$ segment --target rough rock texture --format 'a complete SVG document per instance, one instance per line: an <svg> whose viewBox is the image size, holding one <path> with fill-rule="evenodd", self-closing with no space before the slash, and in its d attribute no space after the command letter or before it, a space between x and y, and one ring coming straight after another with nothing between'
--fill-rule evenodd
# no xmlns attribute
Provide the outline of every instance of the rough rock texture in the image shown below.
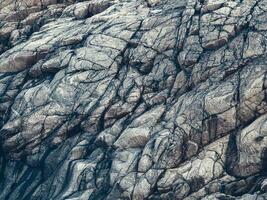
<svg viewBox="0 0 267 200"><path fill-rule="evenodd" d="M103 199L110 200L173 200L177 199L196 200L225 200L229 199L262 200L267 199L267 53L267 0L94 0L86 1L64 0L0 0L0 200L99 200Z"/></svg>

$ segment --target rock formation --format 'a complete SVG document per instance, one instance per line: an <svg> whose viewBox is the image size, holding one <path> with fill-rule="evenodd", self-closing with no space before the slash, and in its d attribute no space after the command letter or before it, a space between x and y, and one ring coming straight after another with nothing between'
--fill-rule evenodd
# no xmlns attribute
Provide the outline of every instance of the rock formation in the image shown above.
<svg viewBox="0 0 267 200"><path fill-rule="evenodd" d="M267 0L92 0L88 1L62 0L0 0L0 200L180 200L235 200L267 200L267 130Z"/></svg>

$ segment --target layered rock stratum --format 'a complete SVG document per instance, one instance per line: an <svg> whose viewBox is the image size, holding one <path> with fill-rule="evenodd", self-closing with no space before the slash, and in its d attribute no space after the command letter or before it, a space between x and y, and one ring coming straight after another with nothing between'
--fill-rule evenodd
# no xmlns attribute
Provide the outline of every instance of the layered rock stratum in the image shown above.
<svg viewBox="0 0 267 200"><path fill-rule="evenodd" d="M96 0L86 1L64 0L0 0L0 200L151 200L229 200L262 200L267 199L267 92L267 51L267 0Z"/></svg>

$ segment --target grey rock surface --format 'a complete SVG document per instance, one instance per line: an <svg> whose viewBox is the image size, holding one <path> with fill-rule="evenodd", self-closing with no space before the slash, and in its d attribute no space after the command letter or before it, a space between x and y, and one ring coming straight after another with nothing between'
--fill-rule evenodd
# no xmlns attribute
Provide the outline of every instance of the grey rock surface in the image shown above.
<svg viewBox="0 0 267 200"><path fill-rule="evenodd" d="M190 200L262 200L267 199L267 131L267 0L92 0L88 1L66 0L0 0L0 200L9 200L177 200L181 199Z"/></svg>

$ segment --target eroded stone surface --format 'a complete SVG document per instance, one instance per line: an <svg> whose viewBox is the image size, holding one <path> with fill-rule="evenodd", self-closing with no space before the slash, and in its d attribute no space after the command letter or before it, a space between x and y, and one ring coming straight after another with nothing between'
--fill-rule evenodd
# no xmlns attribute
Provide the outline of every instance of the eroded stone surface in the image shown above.
<svg viewBox="0 0 267 200"><path fill-rule="evenodd" d="M242 0L238 1L222 0L184 0L180 1L168 0L94 0L86 1L64 0L24 0L20 1L0 0L0 190L0 199L72 200L103 199L165 200L182 199L190 200L203 199L267 199L266 163L267 155L267 121L266 88L267 0Z"/></svg>

